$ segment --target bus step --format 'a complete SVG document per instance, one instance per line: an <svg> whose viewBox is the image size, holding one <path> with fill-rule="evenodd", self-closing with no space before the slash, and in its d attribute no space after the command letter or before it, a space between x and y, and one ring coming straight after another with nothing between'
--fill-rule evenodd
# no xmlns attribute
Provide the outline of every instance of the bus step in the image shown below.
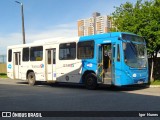
<svg viewBox="0 0 160 120"><path fill-rule="evenodd" d="M111 84L111 78L104 78L104 84Z"/></svg>
<svg viewBox="0 0 160 120"><path fill-rule="evenodd" d="M111 78L111 74L112 73L108 72L103 75L107 78Z"/></svg>
<svg viewBox="0 0 160 120"><path fill-rule="evenodd" d="M111 80L111 78L104 78L104 80Z"/></svg>

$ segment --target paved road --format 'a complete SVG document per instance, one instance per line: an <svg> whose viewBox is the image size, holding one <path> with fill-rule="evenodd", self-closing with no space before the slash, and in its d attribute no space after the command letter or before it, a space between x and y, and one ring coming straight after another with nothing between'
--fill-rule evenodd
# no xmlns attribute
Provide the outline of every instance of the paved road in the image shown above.
<svg viewBox="0 0 160 120"><path fill-rule="evenodd" d="M0 79L0 111L160 111L160 88L136 88L138 87L112 88L104 86L103 86L97 90L87 90L84 86L76 85L62 85L64 84L56 85L40 84L36 86L32 87L33 86L28 86L27 83L16 80L2 79Z"/></svg>

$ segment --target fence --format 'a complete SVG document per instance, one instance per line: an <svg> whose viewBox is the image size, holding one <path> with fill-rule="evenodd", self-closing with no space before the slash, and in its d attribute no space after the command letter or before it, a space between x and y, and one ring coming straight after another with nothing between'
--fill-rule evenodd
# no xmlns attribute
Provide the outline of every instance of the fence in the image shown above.
<svg viewBox="0 0 160 120"><path fill-rule="evenodd" d="M6 55L0 55L0 73L7 73L6 60Z"/></svg>
<svg viewBox="0 0 160 120"><path fill-rule="evenodd" d="M6 63L6 55L0 55L0 63Z"/></svg>
<svg viewBox="0 0 160 120"><path fill-rule="evenodd" d="M6 63L0 63L0 73L7 73L7 70Z"/></svg>

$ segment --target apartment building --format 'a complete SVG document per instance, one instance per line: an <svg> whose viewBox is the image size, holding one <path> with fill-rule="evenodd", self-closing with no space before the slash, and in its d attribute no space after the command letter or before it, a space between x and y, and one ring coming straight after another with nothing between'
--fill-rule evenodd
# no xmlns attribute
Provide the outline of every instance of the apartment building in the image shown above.
<svg viewBox="0 0 160 120"><path fill-rule="evenodd" d="M101 16L100 13L96 13L98 12L94 13L93 14L91 18L90 18L78 20L77 24L78 26L78 36L83 36L97 34L109 32L111 27L112 27L112 23L109 16Z"/></svg>

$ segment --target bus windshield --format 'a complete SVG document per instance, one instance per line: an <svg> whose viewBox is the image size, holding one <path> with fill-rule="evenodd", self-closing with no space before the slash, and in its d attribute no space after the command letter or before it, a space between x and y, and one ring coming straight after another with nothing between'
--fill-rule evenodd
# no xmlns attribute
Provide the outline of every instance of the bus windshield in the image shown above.
<svg viewBox="0 0 160 120"><path fill-rule="evenodd" d="M147 67L147 60L146 47L144 43L136 43L134 42L133 44L132 40L128 40L130 41L123 42L123 46L124 54L125 63L129 66L133 68L142 68ZM137 35L136 38L138 37ZM139 39L141 39L140 37Z"/></svg>

